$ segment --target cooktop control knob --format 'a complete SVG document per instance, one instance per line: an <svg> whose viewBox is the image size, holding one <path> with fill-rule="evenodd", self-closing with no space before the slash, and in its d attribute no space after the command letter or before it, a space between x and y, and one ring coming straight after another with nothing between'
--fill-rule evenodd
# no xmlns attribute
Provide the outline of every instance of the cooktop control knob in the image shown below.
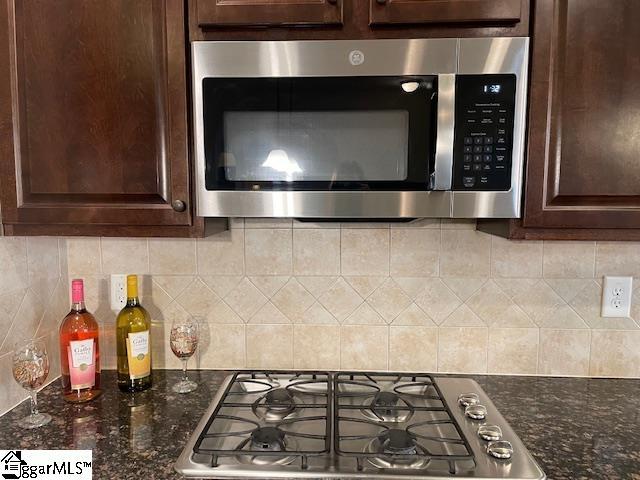
<svg viewBox="0 0 640 480"><path fill-rule="evenodd" d="M475 393L463 393L458 396L458 404L464 408L468 407L470 405L474 405L479 403L479 396Z"/></svg>
<svg viewBox="0 0 640 480"><path fill-rule="evenodd" d="M489 441L496 441L501 440L502 436L502 432L501 428L497 425L481 425L478 430L478 436L484 440Z"/></svg>
<svg viewBox="0 0 640 480"><path fill-rule="evenodd" d="M501 440L503 441L498 441L490 442L487 446L487 453L495 458L502 459L510 459L513 454L513 448L512 444L508 441Z"/></svg>

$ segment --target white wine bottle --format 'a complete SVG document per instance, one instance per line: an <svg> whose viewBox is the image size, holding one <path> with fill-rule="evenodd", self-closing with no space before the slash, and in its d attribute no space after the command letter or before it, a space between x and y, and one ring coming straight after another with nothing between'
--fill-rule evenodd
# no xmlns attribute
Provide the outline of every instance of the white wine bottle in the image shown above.
<svg viewBox="0 0 640 480"><path fill-rule="evenodd" d="M151 348L150 329L151 323L149 314L142 306L138 298L138 283L136 275L127 275L127 303L118 315L116 332L117 340L117 354L118 386L122 391L129 392L143 391L151 387L152 383L151 370Z"/></svg>

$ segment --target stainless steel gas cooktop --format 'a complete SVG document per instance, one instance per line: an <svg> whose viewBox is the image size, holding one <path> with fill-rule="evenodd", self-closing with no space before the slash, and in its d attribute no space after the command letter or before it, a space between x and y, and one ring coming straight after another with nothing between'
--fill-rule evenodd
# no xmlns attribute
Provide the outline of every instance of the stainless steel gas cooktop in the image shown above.
<svg viewBox="0 0 640 480"><path fill-rule="evenodd" d="M440 377L421 374L339 372L248 371L236 373L226 379L176 463L176 471L190 477L209 478L327 478L416 479L546 479L545 475L508 424L476 382L468 378Z"/></svg>

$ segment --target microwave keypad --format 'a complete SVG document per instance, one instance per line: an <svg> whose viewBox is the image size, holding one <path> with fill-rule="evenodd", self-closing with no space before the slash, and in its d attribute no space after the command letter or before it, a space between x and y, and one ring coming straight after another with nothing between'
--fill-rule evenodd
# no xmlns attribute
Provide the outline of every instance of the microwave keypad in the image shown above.
<svg viewBox="0 0 640 480"><path fill-rule="evenodd" d="M453 182L453 190L467 190L506 191L511 188L511 175L516 75L459 75L456 79L456 98Z"/></svg>

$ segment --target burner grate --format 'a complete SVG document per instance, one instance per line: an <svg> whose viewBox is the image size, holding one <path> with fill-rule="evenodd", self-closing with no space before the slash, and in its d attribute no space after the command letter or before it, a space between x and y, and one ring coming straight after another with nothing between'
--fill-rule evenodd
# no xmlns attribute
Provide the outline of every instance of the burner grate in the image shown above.
<svg viewBox="0 0 640 480"><path fill-rule="evenodd" d="M445 464L449 474L454 475L475 468L475 458L465 436L448 407L437 385L429 375L375 374L356 372L336 373L333 380L334 402L334 450L339 455L355 458L359 472L365 468L365 461L379 468L403 467L416 469L430 467L432 462ZM341 434L341 426L351 430L360 430L360 434ZM445 434L431 434L420 431L435 430L448 432ZM355 416L358 412L362 414L363 419ZM360 441L365 442L365 449Z"/></svg>
<svg viewBox="0 0 640 480"><path fill-rule="evenodd" d="M292 464L297 461L301 469L308 468L308 457L327 455L331 448L331 419L328 413L332 390L329 374L324 372L298 372L276 371L246 372L239 371L233 375L224 392L221 401L216 407L194 445L193 452L210 456L209 466L217 468L220 457L235 457L239 459L251 459L257 463L277 465ZM323 422L324 434L290 430L286 427L305 425L304 422ZM243 427L227 431L214 431L220 422L232 422ZM209 446L210 442L237 439L237 445L233 447ZM262 409L269 411L276 417L258 418L257 412ZM322 415L304 414L315 410L323 411ZM258 397L249 401L242 401L242 397ZM300 446L303 441L310 442L313 446ZM238 411L233 415L223 413L226 411ZM287 441L294 443L294 447L288 448ZM300 416L286 418L294 412ZM321 448L312 447L321 444ZM283 419L276 416L283 415Z"/></svg>

